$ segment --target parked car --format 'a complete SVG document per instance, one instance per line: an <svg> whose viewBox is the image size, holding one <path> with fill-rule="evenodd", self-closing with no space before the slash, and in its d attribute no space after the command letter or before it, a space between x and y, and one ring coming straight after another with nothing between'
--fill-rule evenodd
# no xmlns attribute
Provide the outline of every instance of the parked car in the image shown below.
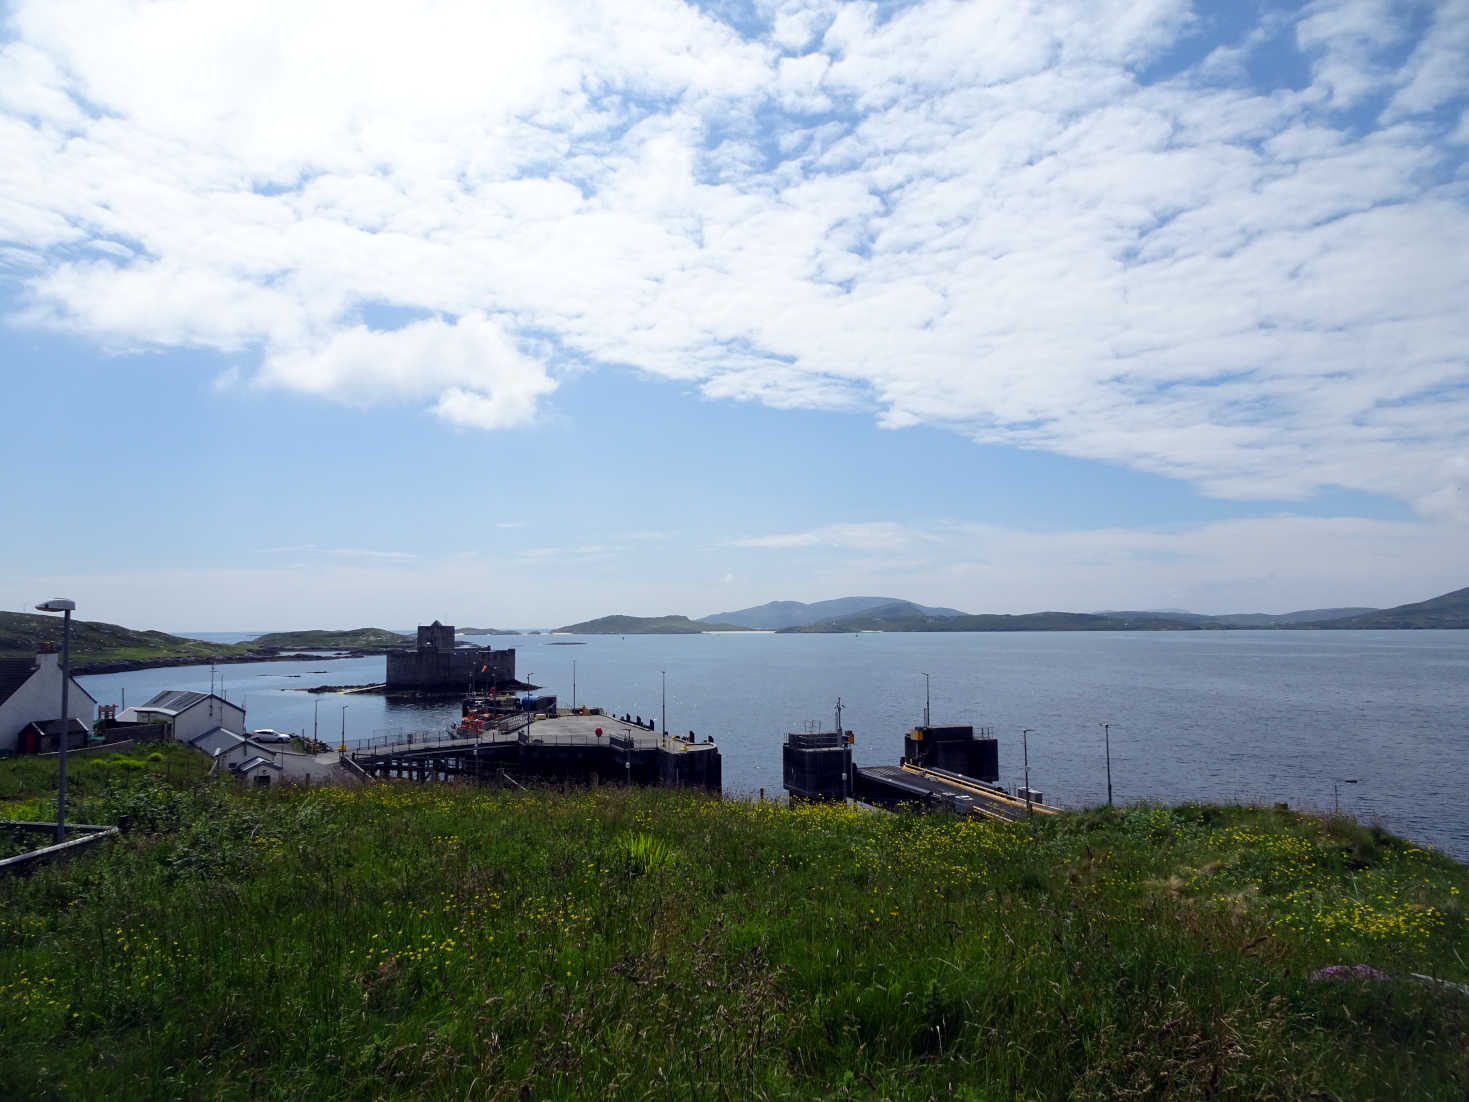
<svg viewBox="0 0 1469 1102"><path fill-rule="evenodd" d="M293 736L288 733L279 732L272 729L262 729L253 732L249 737L255 741L265 743L288 743L292 741Z"/></svg>

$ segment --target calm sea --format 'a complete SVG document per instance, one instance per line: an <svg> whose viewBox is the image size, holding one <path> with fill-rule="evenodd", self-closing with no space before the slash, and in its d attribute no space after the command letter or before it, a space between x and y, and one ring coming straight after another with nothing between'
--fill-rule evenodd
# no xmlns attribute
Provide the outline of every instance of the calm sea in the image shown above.
<svg viewBox="0 0 1469 1102"><path fill-rule="evenodd" d="M1109 723L1115 801L1253 800L1330 810L1332 805L1469 861L1469 631L1238 632L620 636L530 636L475 640L518 649L519 674L557 694L564 705L576 702L657 719L666 702L668 730L714 736L723 750L726 794L780 793L780 745L786 732L814 724L829 728L838 697L844 707L843 726L855 732L858 764L894 763L901 755L902 732L922 720L925 672L930 678L933 722L992 726L1000 740L1001 782L1011 786L1022 777L1022 728L1028 735L1031 783L1051 802L1080 807L1106 801L1103 722ZM305 694L308 685L381 682L385 660L376 658L219 666L227 696L247 707L250 727L311 732L334 744L344 730L349 743L400 732L440 730L458 717L458 703L415 706L374 697ZM208 690L209 666L85 677L82 684L103 703L139 703L163 688Z"/></svg>

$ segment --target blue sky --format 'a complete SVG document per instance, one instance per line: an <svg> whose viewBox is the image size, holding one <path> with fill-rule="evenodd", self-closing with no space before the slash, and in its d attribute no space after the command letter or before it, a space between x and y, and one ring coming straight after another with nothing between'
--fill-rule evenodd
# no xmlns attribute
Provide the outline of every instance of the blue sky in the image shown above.
<svg viewBox="0 0 1469 1102"><path fill-rule="evenodd" d="M1312 4L1147 2L442 4L408 18L397 6L269 1L249 6L51 0L6 4L0 40L0 369L7 397L0 600L16 610L65 592L85 617L183 631L456 621L539 627L613 612L705 614L770 600L882 593L979 612L1160 606L1226 611L1401 603L1465 585L1469 518L1469 1L1322 0Z"/></svg>

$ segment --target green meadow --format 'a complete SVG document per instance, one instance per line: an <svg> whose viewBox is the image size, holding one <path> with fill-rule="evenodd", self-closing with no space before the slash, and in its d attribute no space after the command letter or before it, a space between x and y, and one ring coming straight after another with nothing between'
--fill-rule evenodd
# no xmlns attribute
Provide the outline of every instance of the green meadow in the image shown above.
<svg viewBox="0 0 1469 1102"><path fill-rule="evenodd" d="M1347 819L1232 806L1136 807L1002 826L835 806L729 802L678 792L616 788L514 791L394 783L356 789L253 794L215 783L182 783L156 768L104 766L79 795L78 820L126 823L127 831L102 852L0 884L0 1094L36 1099L1009 1098L1463 1099L1469 1086L1469 945L1463 906L1469 871L1438 854ZM8 816L41 819L52 813L42 793L10 794Z"/></svg>

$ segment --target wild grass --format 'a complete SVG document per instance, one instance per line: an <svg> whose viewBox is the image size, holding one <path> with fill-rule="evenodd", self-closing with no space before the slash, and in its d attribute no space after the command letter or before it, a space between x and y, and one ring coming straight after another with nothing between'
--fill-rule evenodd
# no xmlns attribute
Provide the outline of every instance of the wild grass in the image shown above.
<svg viewBox="0 0 1469 1102"><path fill-rule="evenodd" d="M1469 982L1462 897L1469 871L1432 852L1347 820L1232 807L1125 808L1012 827L868 812L845 806L731 803L669 791L604 788L567 794L388 784L363 789L256 794L135 777L87 798L89 817L127 821L131 830L101 855L0 884L0 1083L11 1096L42 1098L490 1098L1464 1098L1469 1001L1461 990L1411 977ZM1376 971L1312 980L1323 967L1360 964Z"/></svg>
<svg viewBox="0 0 1469 1102"><path fill-rule="evenodd" d="M67 754L68 821L87 822L80 814L86 807L81 802L72 807L73 799L99 794L129 776L154 776L179 785L193 784L209 770L209 760L192 748L171 742L135 743L114 751L101 748ZM56 756L23 755L0 762L0 818L49 820L55 817L59 764Z"/></svg>

